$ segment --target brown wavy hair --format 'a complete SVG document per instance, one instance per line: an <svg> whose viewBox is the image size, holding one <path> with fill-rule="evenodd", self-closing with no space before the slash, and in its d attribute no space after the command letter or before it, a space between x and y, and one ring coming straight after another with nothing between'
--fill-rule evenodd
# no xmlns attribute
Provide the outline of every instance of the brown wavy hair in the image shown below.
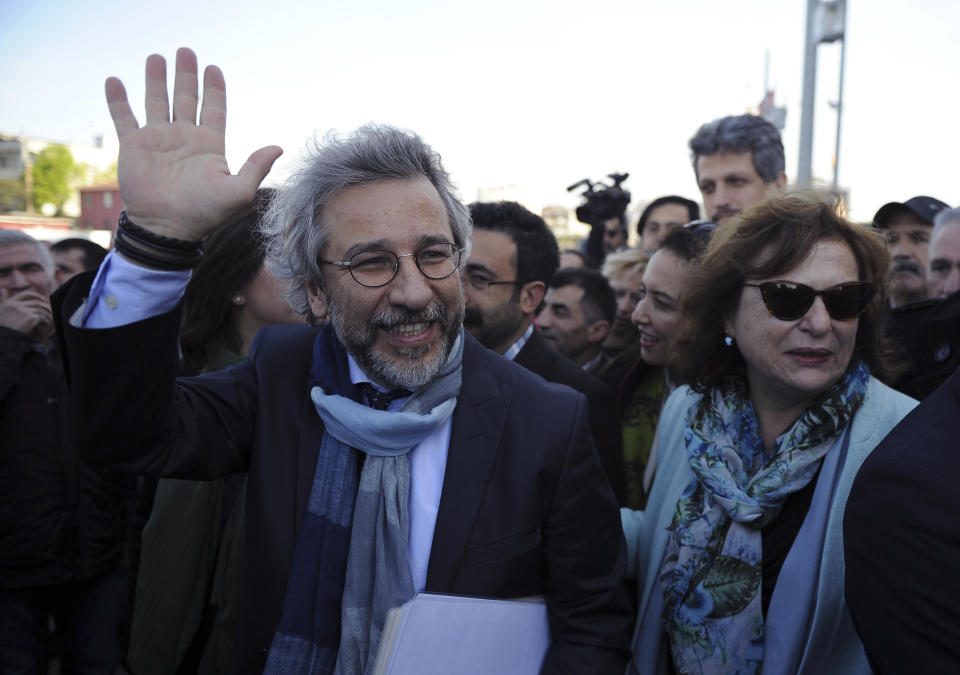
<svg viewBox="0 0 960 675"><path fill-rule="evenodd" d="M835 193L820 191L792 193L765 201L736 218L729 219L719 226L698 265L691 267L685 280L686 287L682 297L683 317L668 355L670 375L676 383L687 384L700 393L709 393L731 378L742 387L746 386L746 364L738 350L724 346L724 322L737 311L745 281L778 277L799 265L820 241L841 241L850 247L857 262L860 280L872 283L875 292L872 303L860 317L851 364L862 359L877 378L889 381L896 375L897 368L882 333L880 310L886 296L885 280L889 257L883 237L872 229L850 222L844 217L841 199Z"/></svg>

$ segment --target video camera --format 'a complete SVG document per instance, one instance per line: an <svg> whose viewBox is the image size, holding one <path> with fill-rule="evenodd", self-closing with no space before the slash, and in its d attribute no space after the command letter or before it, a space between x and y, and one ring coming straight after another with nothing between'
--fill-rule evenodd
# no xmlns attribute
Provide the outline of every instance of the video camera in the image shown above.
<svg viewBox="0 0 960 675"><path fill-rule="evenodd" d="M582 194L585 200L576 210L576 215L579 221L594 226L599 225L610 218L622 218L631 200L630 192L621 188L621 183L628 178L629 173L618 174L613 172L607 176L614 181L612 185L607 185L601 182L593 182L586 178L568 187L566 191L571 192L586 184L586 189Z"/></svg>

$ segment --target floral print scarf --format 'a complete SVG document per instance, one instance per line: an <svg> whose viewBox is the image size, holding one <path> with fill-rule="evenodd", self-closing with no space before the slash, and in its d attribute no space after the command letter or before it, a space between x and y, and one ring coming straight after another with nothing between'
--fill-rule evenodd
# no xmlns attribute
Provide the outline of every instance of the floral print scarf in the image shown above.
<svg viewBox="0 0 960 675"><path fill-rule="evenodd" d="M761 529L777 516L786 497L809 483L835 438L846 428L864 398L870 370L861 361L818 399L767 450L762 441L753 404L731 384L702 399L699 405L692 406L685 421L684 441L694 476L677 503L660 577L664 595L664 622L677 673L758 673L762 670L764 645L764 620L761 609L762 556Z"/></svg>

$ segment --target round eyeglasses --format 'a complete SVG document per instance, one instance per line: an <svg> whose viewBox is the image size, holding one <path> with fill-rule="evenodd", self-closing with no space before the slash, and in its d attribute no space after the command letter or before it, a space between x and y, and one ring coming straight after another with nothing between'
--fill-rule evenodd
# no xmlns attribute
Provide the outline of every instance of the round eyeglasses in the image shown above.
<svg viewBox="0 0 960 675"><path fill-rule="evenodd" d="M347 261L330 261L318 258L316 262L348 269L354 280L365 287L381 287L391 282L397 274L401 258L412 257L421 273L427 278L437 280L445 278L453 274L459 267L462 250L452 243L435 243L424 247L414 253L399 255L391 251L379 249L362 251L355 254Z"/></svg>

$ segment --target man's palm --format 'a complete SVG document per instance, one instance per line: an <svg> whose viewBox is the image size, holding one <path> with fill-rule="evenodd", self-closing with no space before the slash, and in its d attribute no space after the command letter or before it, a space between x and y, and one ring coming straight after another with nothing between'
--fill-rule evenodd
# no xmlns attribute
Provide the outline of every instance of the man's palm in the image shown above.
<svg viewBox="0 0 960 675"><path fill-rule="evenodd" d="M181 239L197 240L253 198L256 189L282 150L274 145L255 151L236 175L230 173L224 154L224 134L226 114L226 97L223 76L215 66L208 66L204 76L203 106L196 124L197 78L196 58L190 50L180 49L177 55L177 70L171 123L166 87L166 71L163 59L156 55L148 57L146 71L146 124L141 128L132 114L122 83L113 77L106 81L106 96L120 141L118 177L121 192L130 221L159 234Z"/></svg>

